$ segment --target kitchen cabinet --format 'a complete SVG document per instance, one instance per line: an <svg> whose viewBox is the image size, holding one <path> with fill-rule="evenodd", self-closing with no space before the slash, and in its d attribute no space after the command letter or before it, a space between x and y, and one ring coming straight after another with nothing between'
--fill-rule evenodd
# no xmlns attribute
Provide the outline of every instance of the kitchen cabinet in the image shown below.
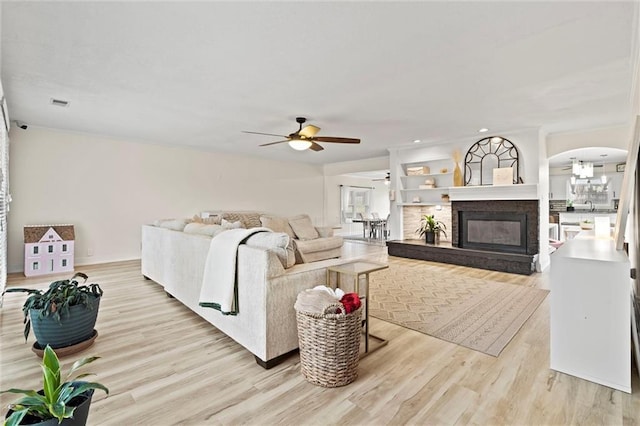
<svg viewBox="0 0 640 426"><path fill-rule="evenodd" d="M629 260L624 252L615 250L615 242L611 239L596 239L590 230L567 242L551 256L550 287L550 365L551 369L630 393L631 389L630 298L631 285Z"/></svg>
<svg viewBox="0 0 640 426"><path fill-rule="evenodd" d="M622 173L611 173L607 174L608 178L608 185L612 200L613 199L619 199L622 186L622 182L624 174Z"/></svg>
<svg viewBox="0 0 640 426"><path fill-rule="evenodd" d="M568 198L567 193L567 188L570 177L569 175L561 175L553 176L553 175L549 177L550 190L549 188L549 200L565 200Z"/></svg>

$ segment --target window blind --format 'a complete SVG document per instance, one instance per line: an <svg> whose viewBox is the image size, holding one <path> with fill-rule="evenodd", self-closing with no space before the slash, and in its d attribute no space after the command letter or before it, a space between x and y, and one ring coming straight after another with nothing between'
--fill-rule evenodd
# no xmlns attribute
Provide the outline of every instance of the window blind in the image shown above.
<svg viewBox="0 0 640 426"><path fill-rule="evenodd" d="M7 272L7 214L10 200L9 195L9 138L8 133L9 123L7 113L6 101L3 97L0 102L2 107L2 116L0 119L0 210L0 294L3 292L6 286ZM0 295L0 307L2 306L3 299Z"/></svg>

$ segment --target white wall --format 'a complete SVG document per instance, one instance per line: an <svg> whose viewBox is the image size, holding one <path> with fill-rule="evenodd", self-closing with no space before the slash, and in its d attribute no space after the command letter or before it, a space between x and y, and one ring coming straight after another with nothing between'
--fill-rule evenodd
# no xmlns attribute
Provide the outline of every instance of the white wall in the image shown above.
<svg viewBox="0 0 640 426"><path fill-rule="evenodd" d="M145 144L99 136L31 127L25 131L14 126L11 131L10 173L13 201L9 215L9 243L8 254L10 271L21 271L23 267L23 226L29 224L70 223L76 226L76 265L140 258L140 225L159 218L190 217L202 210L214 209L255 210L287 215L307 212L318 225L323 225L323 179L322 166L266 160L227 154Z"/></svg>
<svg viewBox="0 0 640 426"><path fill-rule="evenodd" d="M582 131L578 132L570 132L549 134L546 139L546 143L547 157L550 158L560 153L576 149L591 147L603 147L627 150L629 141L629 125L625 126L620 126Z"/></svg>
<svg viewBox="0 0 640 426"><path fill-rule="evenodd" d="M452 156L455 149L459 149L462 155L460 166L464 173L464 157L470 147L480 140L488 136L479 135L475 137L468 137L435 144L421 144L403 149L396 149L390 150L391 189L395 190L396 194L400 194L401 184L399 177L403 172L401 164L451 158L451 170L455 167ZM540 184L541 193L548 192L548 180L540 182L539 170L540 164L540 142L538 129L526 129L519 131L504 132L494 136L501 136L508 139L517 147L519 154L519 167L520 175L525 184ZM392 239L403 239L403 227L402 208L395 202L391 202L391 217L390 222ZM396 200L400 199L397 195Z"/></svg>

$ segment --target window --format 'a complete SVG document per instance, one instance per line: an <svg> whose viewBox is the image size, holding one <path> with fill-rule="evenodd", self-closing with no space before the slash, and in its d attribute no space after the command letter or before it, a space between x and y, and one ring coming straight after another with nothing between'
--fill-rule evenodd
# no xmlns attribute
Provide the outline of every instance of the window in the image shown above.
<svg viewBox="0 0 640 426"><path fill-rule="evenodd" d="M53 245L49 245L48 248L48 253L53 253Z"/></svg>
<svg viewBox="0 0 640 426"><path fill-rule="evenodd" d="M53 239L53 234L49 234L48 238L51 239Z"/></svg>
<svg viewBox="0 0 640 426"><path fill-rule="evenodd" d="M63 244L62 246L62 250L63 252L67 252L67 244Z"/></svg>
<svg viewBox="0 0 640 426"><path fill-rule="evenodd" d="M32 266L32 270L38 270L39 268L39 262L33 262Z"/></svg>
<svg viewBox="0 0 640 426"><path fill-rule="evenodd" d="M35 255L39 254L39 248L38 246L34 246L33 249L33 254Z"/></svg>
<svg viewBox="0 0 640 426"><path fill-rule="evenodd" d="M66 267L67 265L67 259L62 259L62 267Z"/></svg>

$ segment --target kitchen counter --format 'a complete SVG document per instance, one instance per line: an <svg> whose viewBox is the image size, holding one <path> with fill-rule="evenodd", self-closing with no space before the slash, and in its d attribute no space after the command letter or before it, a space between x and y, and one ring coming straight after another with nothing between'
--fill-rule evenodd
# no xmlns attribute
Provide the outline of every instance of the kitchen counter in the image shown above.
<svg viewBox="0 0 640 426"><path fill-rule="evenodd" d="M615 226L617 218L617 212L614 210L609 210L605 211L601 210L592 211L585 211L563 212L559 213L559 220L560 224L559 235L561 241L565 241L574 237L580 230L580 223L588 220L593 224L595 221L595 217L609 217L609 219L611 226Z"/></svg>

